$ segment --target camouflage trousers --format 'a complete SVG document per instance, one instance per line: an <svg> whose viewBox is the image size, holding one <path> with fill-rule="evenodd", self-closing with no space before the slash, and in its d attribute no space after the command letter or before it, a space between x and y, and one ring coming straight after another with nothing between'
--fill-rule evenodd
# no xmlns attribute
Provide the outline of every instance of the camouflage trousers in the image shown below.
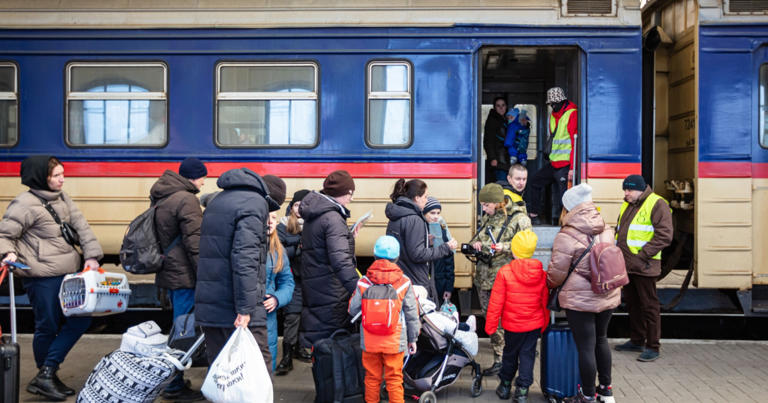
<svg viewBox="0 0 768 403"><path fill-rule="evenodd" d="M494 355L494 363L501 362L505 343L504 340L504 331L500 324L499 325L494 333L490 335L490 340ZM478 289L478 294L481 306L485 315L487 316L488 305L490 298L491 290L482 290Z"/></svg>

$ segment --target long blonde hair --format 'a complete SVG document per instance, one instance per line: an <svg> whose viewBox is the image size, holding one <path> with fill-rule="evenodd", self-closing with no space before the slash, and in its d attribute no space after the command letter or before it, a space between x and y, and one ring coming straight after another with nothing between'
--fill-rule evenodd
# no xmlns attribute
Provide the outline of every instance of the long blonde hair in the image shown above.
<svg viewBox="0 0 768 403"><path fill-rule="evenodd" d="M273 269L273 273L279 273L283 268L283 256L284 252L283 247L280 241L276 229L269 236L269 249L268 253L273 257L274 265Z"/></svg>
<svg viewBox="0 0 768 403"><path fill-rule="evenodd" d="M291 234L298 234L302 232L302 227L299 221L299 219L294 213L292 208L290 213L287 217L286 230Z"/></svg>

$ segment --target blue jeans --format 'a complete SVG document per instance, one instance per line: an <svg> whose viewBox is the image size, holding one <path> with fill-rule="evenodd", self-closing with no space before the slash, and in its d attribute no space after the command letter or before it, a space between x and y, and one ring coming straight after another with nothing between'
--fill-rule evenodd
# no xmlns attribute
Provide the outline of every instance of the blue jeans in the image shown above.
<svg viewBox="0 0 768 403"><path fill-rule="evenodd" d="M190 313L194 306L194 301L195 289L191 288L181 288L183 289L168 290L168 295L172 305L172 313L174 323L178 316ZM175 392L182 389L185 385L182 372L179 372L174 378L168 386L166 387L165 392Z"/></svg>
<svg viewBox="0 0 768 403"><path fill-rule="evenodd" d="M537 341L541 333L541 329L536 329L528 332L520 333L505 331L504 336L505 342L502 359L502 367L499 374L499 378L503 381L511 381L519 368L519 373L515 382L515 386L529 388L533 382L533 373Z"/></svg>
<svg viewBox="0 0 768 403"><path fill-rule="evenodd" d="M37 367L47 366L58 368L72 348L89 327L91 323L91 317L64 317L58 295L64 275L54 277L36 277L23 279L23 284L33 309L35 324L35 329L33 341L33 352Z"/></svg>

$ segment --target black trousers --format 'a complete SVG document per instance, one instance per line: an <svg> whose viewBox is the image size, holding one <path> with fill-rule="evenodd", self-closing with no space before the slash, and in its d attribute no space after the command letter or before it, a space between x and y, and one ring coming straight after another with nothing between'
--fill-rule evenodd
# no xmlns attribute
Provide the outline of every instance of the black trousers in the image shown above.
<svg viewBox="0 0 768 403"><path fill-rule="evenodd" d="M661 332L660 319L660 303L657 295L656 284L656 277L651 277L629 274L630 282L623 289L625 300L628 308L630 328L630 339L633 344L640 345L644 345L648 348L658 352L660 348L660 336Z"/></svg>
<svg viewBox="0 0 768 403"><path fill-rule="evenodd" d="M519 370L515 385L519 387L528 388L533 382L533 373L535 358L537 341L541 333L541 329L536 329L531 331L521 333L506 331L504 333L504 338L505 342L502 359L502 367L499 374L499 378L503 381L510 381L515 377L515 373Z"/></svg>
<svg viewBox="0 0 768 403"><path fill-rule="evenodd" d="M569 166L556 169L550 163L548 163L534 174L528 182L530 188L529 201L527 208L529 213L538 215L542 213L544 209L543 194L545 193L546 187L552 184L556 184L556 191L552 195L552 208L553 219L558 219L560 215L563 194L567 189L567 181Z"/></svg>
<svg viewBox="0 0 768 403"><path fill-rule="evenodd" d="M234 331L235 331L235 326L229 328L213 327L203 327L203 331L205 335L207 359L210 367ZM272 377L272 358L268 343L267 330L266 325L259 327L248 327L258 344L260 349L270 377Z"/></svg>
<svg viewBox="0 0 768 403"><path fill-rule="evenodd" d="M579 358L579 367L581 379L581 385L584 396L594 396L596 392L595 387L595 378L597 374L600 385L611 385L611 371L612 363L611 352L607 337L607 329L614 310L610 309L599 313L585 312L570 310L566 310L566 316L573 333L574 339L577 346Z"/></svg>

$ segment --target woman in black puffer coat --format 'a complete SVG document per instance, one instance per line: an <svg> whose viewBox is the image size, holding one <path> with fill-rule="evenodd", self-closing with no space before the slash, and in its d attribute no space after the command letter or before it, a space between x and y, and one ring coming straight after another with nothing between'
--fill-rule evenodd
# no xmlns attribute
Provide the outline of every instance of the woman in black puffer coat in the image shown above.
<svg viewBox="0 0 768 403"><path fill-rule="evenodd" d="M393 193L389 196L393 202L386 205L385 214L390 221L387 226L386 234L395 237L400 242L400 255L397 264L414 285L424 286L428 291L430 301L441 301L437 293L434 281L434 270L432 262L438 259L451 255L457 246L457 241L452 239L436 248L429 248L427 223L422 213L427 200L427 185L419 179L414 179L407 182L402 178L396 182Z"/></svg>
<svg viewBox="0 0 768 403"><path fill-rule="evenodd" d="M349 300L356 287L359 277L356 270L356 262L354 254L354 238L346 223L350 213L346 206L350 203L354 189L354 183L350 175L345 171L335 171L326 178L322 192L311 192L304 197L299 208L300 215L304 220L301 243L302 247L302 260L301 277L303 306L299 336L302 347L312 347L317 341L330 336L335 330L352 328L347 310Z"/></svg>

